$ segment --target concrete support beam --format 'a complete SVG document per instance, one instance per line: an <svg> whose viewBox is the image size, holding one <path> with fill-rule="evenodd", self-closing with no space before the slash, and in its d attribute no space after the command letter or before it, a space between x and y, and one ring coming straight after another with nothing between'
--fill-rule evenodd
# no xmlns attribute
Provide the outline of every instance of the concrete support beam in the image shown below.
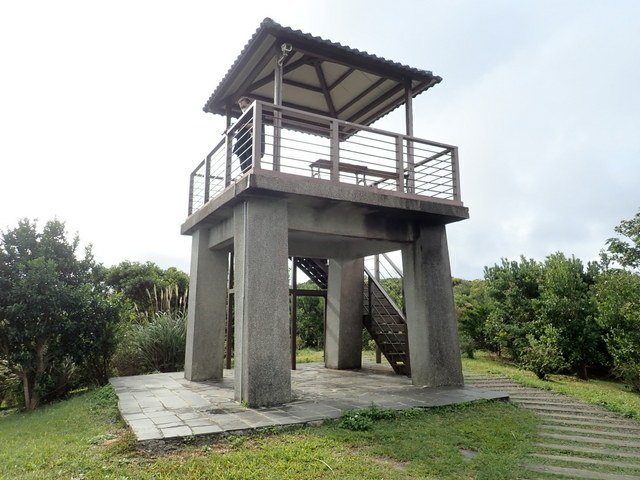
<svg viewBox="0 0 640 480"><path fill-rule="evenodd" d="M453 299L450 267L445 227L442 225L432 226L421 225L416 228L417 240L412 244L403 248L402 253L405 288L406 314L408 333L412 383L418 386L436 387L463 384L461 361Z"/></svg>
<svg viewBox="0 0 640 480"><path fill-rule="evenodd" d="M192 381L198 381L222 378L224 355L224 335L226 311L228 262L228 255L227 251L212 250L208 248L209 233L207 229L200 229L192 234L192 246L187 328L186 352L185 357L185 379Z"/></svg>
<svg viewBox="0 0 640 480"><path fill-rule="evenodd" d="M291 400L291 389L289 325L288 252L288 220L286 203L271 199L253 199L249 198L234 207L235 297L235 399L246 402L252 407L280 404Z"/></svg>
<svg viewBox="0 0 640 480"><path fill-rule="evenodd" d="M361 367L362 340L363 290L364 258L350 259L341 259L331 258L329 261L325 342L325 367L336 369L353 369Z"/></svg>

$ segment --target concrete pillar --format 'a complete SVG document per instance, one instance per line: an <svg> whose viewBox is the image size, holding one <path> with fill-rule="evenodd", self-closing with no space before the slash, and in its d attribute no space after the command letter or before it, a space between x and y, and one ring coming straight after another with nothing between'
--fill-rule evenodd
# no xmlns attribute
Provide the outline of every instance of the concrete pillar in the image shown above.
<svg viewBox="0 0 640 480"><path fill-rule="evenodd" d="M209 229L201 229L192 234L192 243L190 281L188 307L187 332L185 363L185 379L192 381L199 381L213 379L221 379L223 374L224 348L224 338L226 310L228 262L228 255L227 251L209 250L208 245Z"/></svg>
<svg viewBox="0 0 640 480"><path fill-rule="evenodd" d="M433 387L463 384L461 360L453 298L453 294L445 225L430 226L422 225L418 227L418 239L412 244L403 248L402 252L405 288L406 321L407 320L412 381L414 385Z"/></svg>
<svg viewBox="0 0 640 480"><path fill-rule="evenodd" d="M291 399L288 268L288 217L286 204L280 200L258 199L248 199L234 207L235 298L235 400L247 402L251 407L281 404Z"/></svg>
<svg viewBox="0 0 640 480"><path fill-rule="evenodd" d="M329 260L325 341L325 367L336 369L353 369L361 367L363 315L363 303L364 259L333 259Z"/></svg>

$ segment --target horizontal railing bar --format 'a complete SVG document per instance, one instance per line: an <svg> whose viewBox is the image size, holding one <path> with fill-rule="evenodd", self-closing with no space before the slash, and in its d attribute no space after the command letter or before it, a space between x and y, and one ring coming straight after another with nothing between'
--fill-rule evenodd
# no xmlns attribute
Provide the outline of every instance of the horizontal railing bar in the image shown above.
<svg viewBox="0 0 640 480"><path fill-rule="evenodd" d="M340 125L351 127L360 130L367 131L393 137L400 137L406 140L437 146L441 148L455 148L455 146L403 134L400 134L384 130L333 118L329 119L320 115L299 110L290 107L282 106L274 106L270 104L263 104L263 107L272 108L294 113L300 116L323 120L328 124L332 121L336 122Z"/></svg>

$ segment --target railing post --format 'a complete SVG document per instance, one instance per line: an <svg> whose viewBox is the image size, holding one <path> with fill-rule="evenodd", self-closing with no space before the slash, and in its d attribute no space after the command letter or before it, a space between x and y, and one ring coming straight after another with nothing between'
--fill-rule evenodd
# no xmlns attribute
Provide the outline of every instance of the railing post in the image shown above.
<svg viewBox="0 0 640 480"><path fill-rule="evenodd" d="M193 211L193 195L194 187L195 175L193 171L190 175L189 193L188 206L188 215L191 215Z"/></svg>
<svg viewBox="0 0 640 480"><path fill-rule="evenodd" d="M259 170L261 167L260 163L262 155L262 106L261 102L254 102L253 119L252 154L253 166L254 170ZM274 160L274 169L275 167L275 158Z"/></svg>
<svg viewBox="0 0 640 480"><path fill-rule="evenodd" d="M232 158L232 145L233 139L231 134L227 131L225 134L226 159L225 168L225 187L227 187L231 182Z"/></svg>
<svg viewBox="0 0 640 480"><path fill-rule="evenodd" d="M204 194L204 203L208 203L210 192L210 183L211 161L211 154L206 156L205 163L205 171Z"/></svg>
<svg viewBox="0 0 640 480"><path fill-rule="evenodd" d="M402 136L396 136L396 172L397 176L396 181L396 190L400 192L404 192L404 177L403 154L403 147Z"/></svg>
<svg viewBox="0 0 640 480"><path fill-rule="evenodd" d="M335 182L339 182L339 156L340 152L339 147L339 126L338 121L332 120L330 124L330 150L331 168L330 179Z"/></svg>
<svg viewBox="0 0 640 480"><path fill-rule="evenodd" d="M408 173L406 188L406 193L414 193L415 189L415 177L414 154L413 141L407 138L406 140L407 142L407 175Z"/></svg>
<svg viewBox="0 0 640 480"><path fill-rule="evenodd" d="M458 147L454 147L451 152L452 169L453 181L453 196L454 200L459 201L461 200L460 183L459 168L458 151Z"/></svg>
<svg viewBox="0 0 640 480"><path fill-rule="evenodd" d="M380 279L380 258L379 254L375 254L374 257L374 277L379 283Z"/></svg>
<svg viewBox="0 0 640 480"><path fill-rule="evenodd" d="M276 105L273 112L273 171L280 171L281 147L282 114L282 113Z"/></svg>

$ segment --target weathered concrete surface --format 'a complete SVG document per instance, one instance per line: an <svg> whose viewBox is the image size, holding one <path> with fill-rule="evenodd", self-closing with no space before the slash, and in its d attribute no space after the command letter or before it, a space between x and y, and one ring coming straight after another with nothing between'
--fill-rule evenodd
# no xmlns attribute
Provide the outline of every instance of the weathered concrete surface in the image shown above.
<svg viewBox="0 0 640 480"><path fill-rule="evenodd" d="M341 371L326 369L319 363L297 365L298 369L292 372L294 400L278 407L247 408L234 400L234 385L233 370L225 370L223 379L218 381L190 382L184 379L182 372L114 378L110 380L118 395L120 412L140 443L197 435L216 435L265 427L299 424L339 417L346 409L370 407L373 403L380 408L403 409L415 407L435 407L485 399L508 399L507 394L468 387L423 388L412 386L408 378L393 374L390 368L368 363L361 371Z"/></svg>
<svg viewBox="0 0 640 480"><path fill-rule="evenodd" d="M408 332L412 384L433 387L463 384L462 368L455 316L450 268L445 226L441 225L429 226L416 224L417 238L415 242L402 249L405 294L406 316Z"/></svg>
<svg viewBox="0 0 640 480"><path fill-rule="evenodd" d="M287 205L279 199L248 199L236 206L234 211L235 293L235 398L253 407L280 404L289 401L291 394L289 323L288 252Z"/></svg>
<svg viewBox="0 0 640 480"><path fill-rule="evenodd" d="M208 245L209 231L204 228L193 233L188 311L185 363L185 378L192 381L222 378L224 355L224 337L227 288L228 256L227 252L209 250Z"/></svg>
<svg viewBox="0 0 640 480"><path fill-rule="evenodd" d="M333 220L337 219L357 206L361 216L376 221L388 222L389 220L413 218L433 223L451 223L469 218L468 209L460 202L402 193L357 185L335 183L278 172L260 170L244 175L188 218L180 228L183 234L189 235L203 224L213 225L233 215L233 207L245 199L256 195L281 198L290 203L303 205L319 212L331 210Z"/></svg>
<svg viewBox="0 0 640 480"><path fill-rule="evenodd" d="M362 344L363 290L364 262L363 258L354 259L330 258L329 263L327 297L327 307L325 341L325 367L336 369L352 369L361 367Z"/></svg>

